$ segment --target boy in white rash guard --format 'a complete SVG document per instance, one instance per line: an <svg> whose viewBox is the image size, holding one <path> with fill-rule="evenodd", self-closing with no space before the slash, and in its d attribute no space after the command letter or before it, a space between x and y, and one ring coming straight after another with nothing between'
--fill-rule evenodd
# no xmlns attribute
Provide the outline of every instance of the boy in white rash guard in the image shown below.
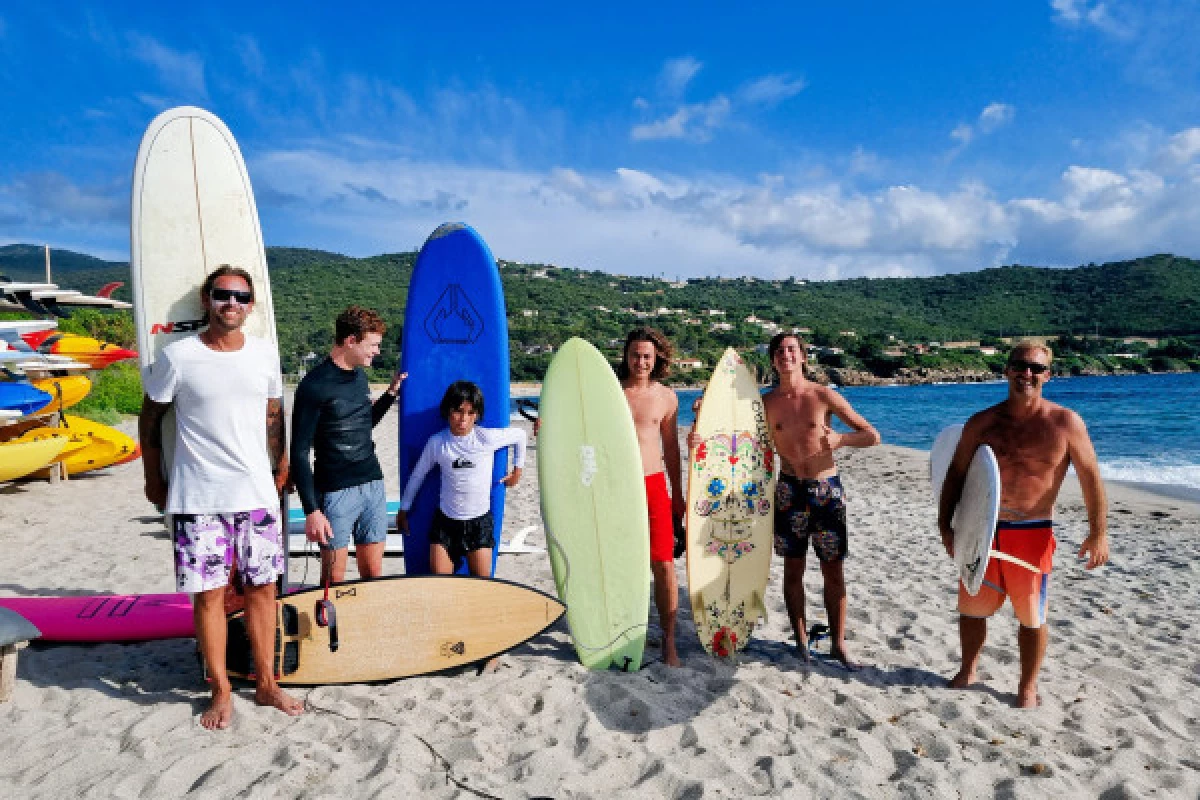
<svg viewBox="0 0 1200 800"><path fill-rule="evenodd" d="M484 399L480 390L473 382L457 381L448 388L440 404L440 414L448 422L448 428L430 436L413 470L402 497L397 515L397 529L406 535L409 531L407 514L427 474L436 466L442 471L439 506L430 528L430 564L434 574L452 574L457 561L465 556L471 575L490 577L495 534L490 505L494 453L513 444L516 448L513 471L502 480L510 488L518 483L525 460L526 432L519 428L482 428L474 424L484 413Z"/></svg>

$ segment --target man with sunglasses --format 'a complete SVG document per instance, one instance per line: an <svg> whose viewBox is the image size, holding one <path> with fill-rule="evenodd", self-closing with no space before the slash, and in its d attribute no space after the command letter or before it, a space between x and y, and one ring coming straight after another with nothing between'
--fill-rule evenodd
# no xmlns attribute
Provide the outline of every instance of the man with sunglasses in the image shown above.
<svg viewBox="0 0 1200 800"><path fill-rule="evenodd" d="M1016 706L1026 708L1038 706L1037 680L1048 642L1046 620L1049 580L1056 545L1052 527L1053 507L1069 466L1075 468L1088 514L1089 532L1077 555L1087 559L1087 570L1106 564L1109 554L1106 521L1107 500L1094 449L1082 419L1074 412L1044 398L1041 390L1050 377L1052 350L1038 341L1022 341L1011 349L1005 370L1009 394L1004 401L969 418L947 473L939 503L938 524L945 550L953 557L954 532L950 524L963 490L967 469L979 445L988 444L998 460L1001 478L1001 510L992 547L1039 568L1037 574L1017 564L991 558L979 593L972 598L960 582L958 599L962 661L960 671L949 681L952 688L967 688L975 682L979 660L986 639L987 619L1009 598L1020 624L1018 636L1021 670Z"/></svg>
<svg viewBox="0 0 1200 800"><path fill-rule="evenodd" d="M255 303L252 278L244 269L223 265L210 274L201 287L201 301L208 325L203 332L169 344L142 374L145 395L139 422L147 498L171 518L178 590L193 594L197 640L211 680L212 701L199 723L209 730L229 727L233 715L232 690L226 668L225 594L233 569L244 591L247 628L254 656L256 680L255 701L293 716L303 712L303 705L281 689L274 679L275 585L286 557L279 496L288 472L278 355L272 343L246 336L242 329ZM174 456L169 475L162 474L162 420L172 406L175 412Z"/></svg>
<svg viewBox="0 0 1200 800"><path fill-rule="evenodd" d="M321 545L323 584L344 581L350 540L354 541L359 575L365 579L382 577L388 522L383 475L376 454L371 432L393 404L404 373L394 375L389 387L372 404L365 368L379 355L386 324L376 311L351 305L335 319L334 344L329 356L303 378L297 388L293 408L291 453L292 477L306 515L306 538ZM315 468L309 466L309 453L314 452Z"/></svg>

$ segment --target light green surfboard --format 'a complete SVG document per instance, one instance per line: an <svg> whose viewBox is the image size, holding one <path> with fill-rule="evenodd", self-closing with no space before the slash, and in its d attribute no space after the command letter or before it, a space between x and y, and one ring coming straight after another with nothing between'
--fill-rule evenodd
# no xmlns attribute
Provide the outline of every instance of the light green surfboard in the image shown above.
<svg viewBox="0 0 1200 800"><path fill-rule="evenodd" d="M648 516L640 452L630 410L612 368L599 351L582 339L574 338L564 344L549 366L541 392L538 464L542 512L548 536L548 551L560 600L567 606L567 620L580 661L589 668L639 670L645 644L650 587Z"/></svg>

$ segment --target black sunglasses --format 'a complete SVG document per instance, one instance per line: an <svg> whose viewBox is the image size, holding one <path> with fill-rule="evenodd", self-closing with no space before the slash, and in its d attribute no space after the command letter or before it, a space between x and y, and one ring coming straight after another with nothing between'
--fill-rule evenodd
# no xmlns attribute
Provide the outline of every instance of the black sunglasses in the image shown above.
<svg viewBox="0 0 1200 800"><path fill-rule="evenodd" d="M218 303L228 303L234 301L244 306L249 305L253 302L253 293L248 291L244 291L221 288L213 288L210 293L212 301Z"/></svg>
<svg viewBox="0 0 1200 800"><path fill-rule="evenodd" d="M1008 368L1014 372L1021 373L1028 369L1033 375L1040 375L1048 371L1050 367L1042 363L1019 360L1014 360L1008 364Z"/></svg>

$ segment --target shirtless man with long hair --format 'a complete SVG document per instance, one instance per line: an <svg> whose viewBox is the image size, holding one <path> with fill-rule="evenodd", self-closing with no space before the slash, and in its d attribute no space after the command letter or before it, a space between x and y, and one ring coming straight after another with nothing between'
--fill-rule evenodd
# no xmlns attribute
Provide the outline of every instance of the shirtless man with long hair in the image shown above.
<svg viewBox="0 0 1200 800"><path fill-rule="evenodd" d="M681 462L678 432L678 400L675 392L661 382L668 373L672 351L666 337L654 328L636 328L628 334L617 374L631 410L639 442L646 486L650 531L650 554L656 604L662 629L662 659L669 666L680 666L675 635L678 610L678 584L674 567L674 523L685 514L686 504L681 478ZM667 493L668 480L671 492Z"/></svg>

